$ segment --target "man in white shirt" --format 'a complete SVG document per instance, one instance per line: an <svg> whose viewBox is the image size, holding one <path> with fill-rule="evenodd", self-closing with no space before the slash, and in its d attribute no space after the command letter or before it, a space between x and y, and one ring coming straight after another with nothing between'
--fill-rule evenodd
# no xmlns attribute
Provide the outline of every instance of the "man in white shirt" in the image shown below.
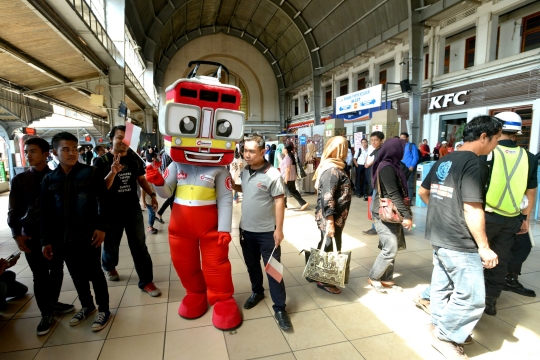
<svg viewBox="0 0 540 360"><path fill-rule="evenodd" d="M367 172L365 167L368 157L369 152L368 147L368 143L366 139L361 139L361 146L356 151L353 157L353 163L356 169L355 188L356 196L359 198L363 196L365 201L369 200L368 199L369 193L369 189Z"/></svg>

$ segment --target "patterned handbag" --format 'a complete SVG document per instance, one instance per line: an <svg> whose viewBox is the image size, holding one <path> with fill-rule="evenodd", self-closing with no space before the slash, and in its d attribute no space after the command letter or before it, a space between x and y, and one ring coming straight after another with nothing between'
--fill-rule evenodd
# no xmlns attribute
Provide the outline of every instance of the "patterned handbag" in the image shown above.
<svg viewBox="0 0 540 360"><path fill-rule="evenodd" d="M339 286L343 288L345 287L346 279L346 274L350 266L350 252L347 254L336 251L328 252L323 251L325 242L322 240L321 249L311 248L310 255L305 267L302 277L329 284ZM335 238L332 238L333 245L333 249L337 249Z"/></svg>
<svg viewBox="0 0 540 360"><path fill-rule="evenodd" d="M395 223L402 223L404 218L403 217L393 202L390 198L383 198L380 187L380 180L379 171L377 171L377 189L379 196L379 216L380 220L384 222ZM405 197L403 200L406 206L410 208L410 201L409 197ZM402 189L402 194L404 194L403 187L399 178L398 181Z"/></svg>

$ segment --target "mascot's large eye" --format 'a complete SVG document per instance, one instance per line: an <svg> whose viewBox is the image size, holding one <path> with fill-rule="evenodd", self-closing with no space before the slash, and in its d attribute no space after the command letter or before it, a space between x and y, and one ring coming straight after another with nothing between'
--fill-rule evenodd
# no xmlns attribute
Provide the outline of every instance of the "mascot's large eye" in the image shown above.
<svg viewBox="0 0 540 360"><path fill-rule="evenodd" d="M197 120L195 117L191 116L184 116L186 117L182 118L179 125L180 131L183 134L194 134L196 129L196 124Z"/></svg>
<svg viewBox="0 0 540 360"><path fill-rule="evenodd" d="M243 134L244 120L244 113L239 111L224 109L216 109L215 113L213 131L213 137L216 139L220 139L230 141L238 141L242 138Z"/></svg>
<svg viewBox="0 0 540 360"><path fill-rule="evenodd" d="M228 120L218 120L217 123L216 135L220 137L228 137L232 134L233 128L231 124Z"/></svg>

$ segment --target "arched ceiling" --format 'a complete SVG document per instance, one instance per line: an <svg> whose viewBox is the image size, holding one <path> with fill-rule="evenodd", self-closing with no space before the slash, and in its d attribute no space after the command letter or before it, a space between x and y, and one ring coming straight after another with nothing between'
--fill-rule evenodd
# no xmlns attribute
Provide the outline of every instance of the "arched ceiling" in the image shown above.
<svg viewBox="0 0 540 360"><path fill-rule="evenodd" d="M313 71L324 67L345 57L357 56L359 46L367 44L389 30L398 28L408 17L407 0L205 0L127 0L126 5L126 18L137 42L142 48L146 60L154 64L156 86L162 86L163 75L171 58L181 47L194 38L219 32L238 37L253 44L258 50L262 52L273 68L280 88L285 88L310 77Z"/></svg>

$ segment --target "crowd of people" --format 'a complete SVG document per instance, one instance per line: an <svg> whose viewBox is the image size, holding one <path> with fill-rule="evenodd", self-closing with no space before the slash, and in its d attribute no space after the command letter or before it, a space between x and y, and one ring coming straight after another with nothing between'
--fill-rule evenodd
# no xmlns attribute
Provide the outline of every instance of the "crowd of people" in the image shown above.
<svg viewBox="0 0 540 360"><path fill-rule="evenodd" d="M126 127L116 126L110 132L111 150L94 148L99 156L82 156L75 136L63 131L52 139L52 155L59 165L52 170L48 165L49 144L41 138L27 139L24 150L31 168L13 179L9 200L8 223L19 249L24 252L34 277L34 292L42 317L36 334L43 335L49 332L54 321L53 314L73 312L75 307L58 301L63 279L63 264L67 266L81 302L81 308L70 321L71 326L78 325L97 311L91 330L102 330L111 319L107 281L119 281L118 267L120 242L124 231L139 279L138 288L152 296L159 296L161 292L153 283L152 260L147 248L138 187L142 189L143 203L148 212L148 233L155 234L154 223L173 202L174 194L169 194L159 212L154 185L146 180L146 166L161 156L163 174L171 160L151 147L146 150L146 163L123 142ZM471 342L471 333L482 314L495 315L498 296L505 290L528 296L536 296L533 290L525 288L517 279L531 249L527 234L538 183L537 174L538 158L516 145L516 137L521 129L519 115L509 112L491 116L476 116L463 127L463 138L450 153L444 141L432 151L437 162L423 181L417 195L428 205L425 236L432 242L434 267L430 286L414 299L417 306L431 315L431 344L448 359L466 359L463 345ZM385 141L383 132L375 131L353 153L347 140L340 136L328 139L320 159L311 154L306 164L312 166L314 185L317 192L315 220L321 236L318 247L327 251L342 251L342 238L353 194L367 201L373 225L363 235L378 235L380 252L368 274L368 282L378 294L402 290L393 277L398 250L406 248L405 231L413 227L412 201L415 195L416 164L432 158L426 138L418 148L406 132ZM292 143L269 147L259 134L247 136L229 168L235 203L243 193L240 227L240 243L252 286L252 293L243 306L247 311L264 299L263 276L260 260L266 265L273 258L280 262L287 197L293 197L304 211L309 206L296 187L300 159ZM24 294L27 290L8 269L17 262L18 257L0 260L0 308L5 305L5 298ZM268 283L278 326L285 331L293 327L286 310L286 291L284 282L268 275ZM342 292L336 285L318 281L316 287L335 296ZM122 204L122 210L112 214L111 204ZM346 171L348 163L354 171L354 182ZM95 302L90 291L90 282L94 288Z"/></svg>

